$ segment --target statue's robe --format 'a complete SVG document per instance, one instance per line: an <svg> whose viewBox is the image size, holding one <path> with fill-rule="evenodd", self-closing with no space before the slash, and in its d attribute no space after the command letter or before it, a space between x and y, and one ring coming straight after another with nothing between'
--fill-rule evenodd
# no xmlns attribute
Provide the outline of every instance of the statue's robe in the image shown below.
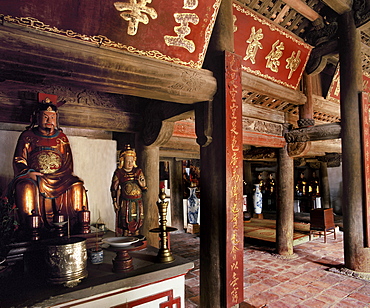
<svg viewBox="0 0 370 308"><path fill-rule="evenodd" d="M15 151L13 165L15 176L12 185L17 207L18 207L20 219L23 224L26 222L26 216L31 214L32 209L42 218L43 225L47 230L53 227L54 214L63 214L66 220L70 221L70 230L77 230L77 212L82 210L83 206L87 207L86 194L83 185L83 181L78 177L73 174L73 161L72 154L68 138L61 130L56 130L52 136L43 136L37 128L24 131L20 136ZM27 176L30 171L42 172L43 176L37 176L37 183ZM29 206L30 198L35 198L36 205ZM29 184L30 182L34 185L33 191L25 183Z"/></svg>
<svg viewBox="0 0 370 308"><path fill-rule="evenodd" d="M144 212L142 198L142 193L147 190L143 173L141 169L136 167L129 172L126 171L122 168L117 168L113 174L111 189L112 195L119 197L118 206L119 206L116 217L117 221L116 224L118 228L124 230L124 235L137 235L141 226L142 226L144 219Z"/></svg>

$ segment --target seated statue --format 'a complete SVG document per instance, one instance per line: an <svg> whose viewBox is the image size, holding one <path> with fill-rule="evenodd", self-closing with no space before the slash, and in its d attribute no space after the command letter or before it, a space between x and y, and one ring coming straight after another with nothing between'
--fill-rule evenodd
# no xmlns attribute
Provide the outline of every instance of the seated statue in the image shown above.
<svg viewBox="0 0 370 308"><path fill-rule="evenodd" d="M19 222L21 229L27 230L30 215L38 215L40 222L40 231L49 232L55 227L54 222L69 221L70 234L79 233L78 218L78 211L87 210L86 192L82 180L73 174L73 165L72 154L68 138L58 126L58 107L46 99L43 103L39 103L39 107L35 113L31 125L19 136L14 155L13 165L15 177L11 185L12 193L17 209Z"/></svg>
<svg viewBox="0 0 370 308"><path fill-rule="evenodd" d="M144 218L144 214L142 198L142 193L147 190L145 178L141 169L136 166L136 152L128 145L125 149L120 152L119 159L119 166L115 171L112 180L111 189L111 193L113 201L113 205L116 213L116 236L125 235L123 236L135 235L139 235L139 228L142 226Z"/></svg>

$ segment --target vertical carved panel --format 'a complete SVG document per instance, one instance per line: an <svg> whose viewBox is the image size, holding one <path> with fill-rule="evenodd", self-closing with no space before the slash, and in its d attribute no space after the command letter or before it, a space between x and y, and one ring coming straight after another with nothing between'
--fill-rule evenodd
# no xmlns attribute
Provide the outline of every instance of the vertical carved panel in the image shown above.
<svg viewBox="0 0 370 308"><path fill-rule="evenodd" d="M360 101L361 99L362 127L362 143L363 158L364 178L365 188L364 186L365 194L364 210L365 220L365 243L366 247L370 247L370 140L370 134L369 130L370 128L369 124L370 110L370 105L368 97L368 93L362 91Z"/></svg>

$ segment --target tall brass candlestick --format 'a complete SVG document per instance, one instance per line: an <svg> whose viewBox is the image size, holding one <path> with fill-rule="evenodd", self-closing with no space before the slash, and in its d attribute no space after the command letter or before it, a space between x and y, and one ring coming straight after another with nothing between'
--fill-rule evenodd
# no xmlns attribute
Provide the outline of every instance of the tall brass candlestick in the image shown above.
<svg viewBox="0 0 370 308"><path fill-rule="evenodd" d="M164 201L166 196L163 188L161 191L159 195L160 201L157 202L157 205L160 217L159 233L160 239L161 237L160 246L157 257L160 263L167 263L172 262L176 259L172 256L170 249L168 248L167 223L167 217L166 219L167 214L168 202Z"/></svg>

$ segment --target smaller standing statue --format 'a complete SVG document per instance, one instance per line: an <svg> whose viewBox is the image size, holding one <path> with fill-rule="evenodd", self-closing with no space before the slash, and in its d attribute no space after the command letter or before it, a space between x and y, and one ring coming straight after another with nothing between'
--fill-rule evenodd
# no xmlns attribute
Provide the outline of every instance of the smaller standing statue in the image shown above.
<svg viewBox="0 0 370 308"><path fill-rule="evenodd" d="M119 159L119 166L115 171L112 179L111 188L111 194L116 215L116 236L122 235L124 236L139 235L139 228L143 225L144 215L142 197L142 193L147 190L145 178L141 169L136 166L136 151L129 146L131 145L126 145L125 149L120 152Z"/></svg>

